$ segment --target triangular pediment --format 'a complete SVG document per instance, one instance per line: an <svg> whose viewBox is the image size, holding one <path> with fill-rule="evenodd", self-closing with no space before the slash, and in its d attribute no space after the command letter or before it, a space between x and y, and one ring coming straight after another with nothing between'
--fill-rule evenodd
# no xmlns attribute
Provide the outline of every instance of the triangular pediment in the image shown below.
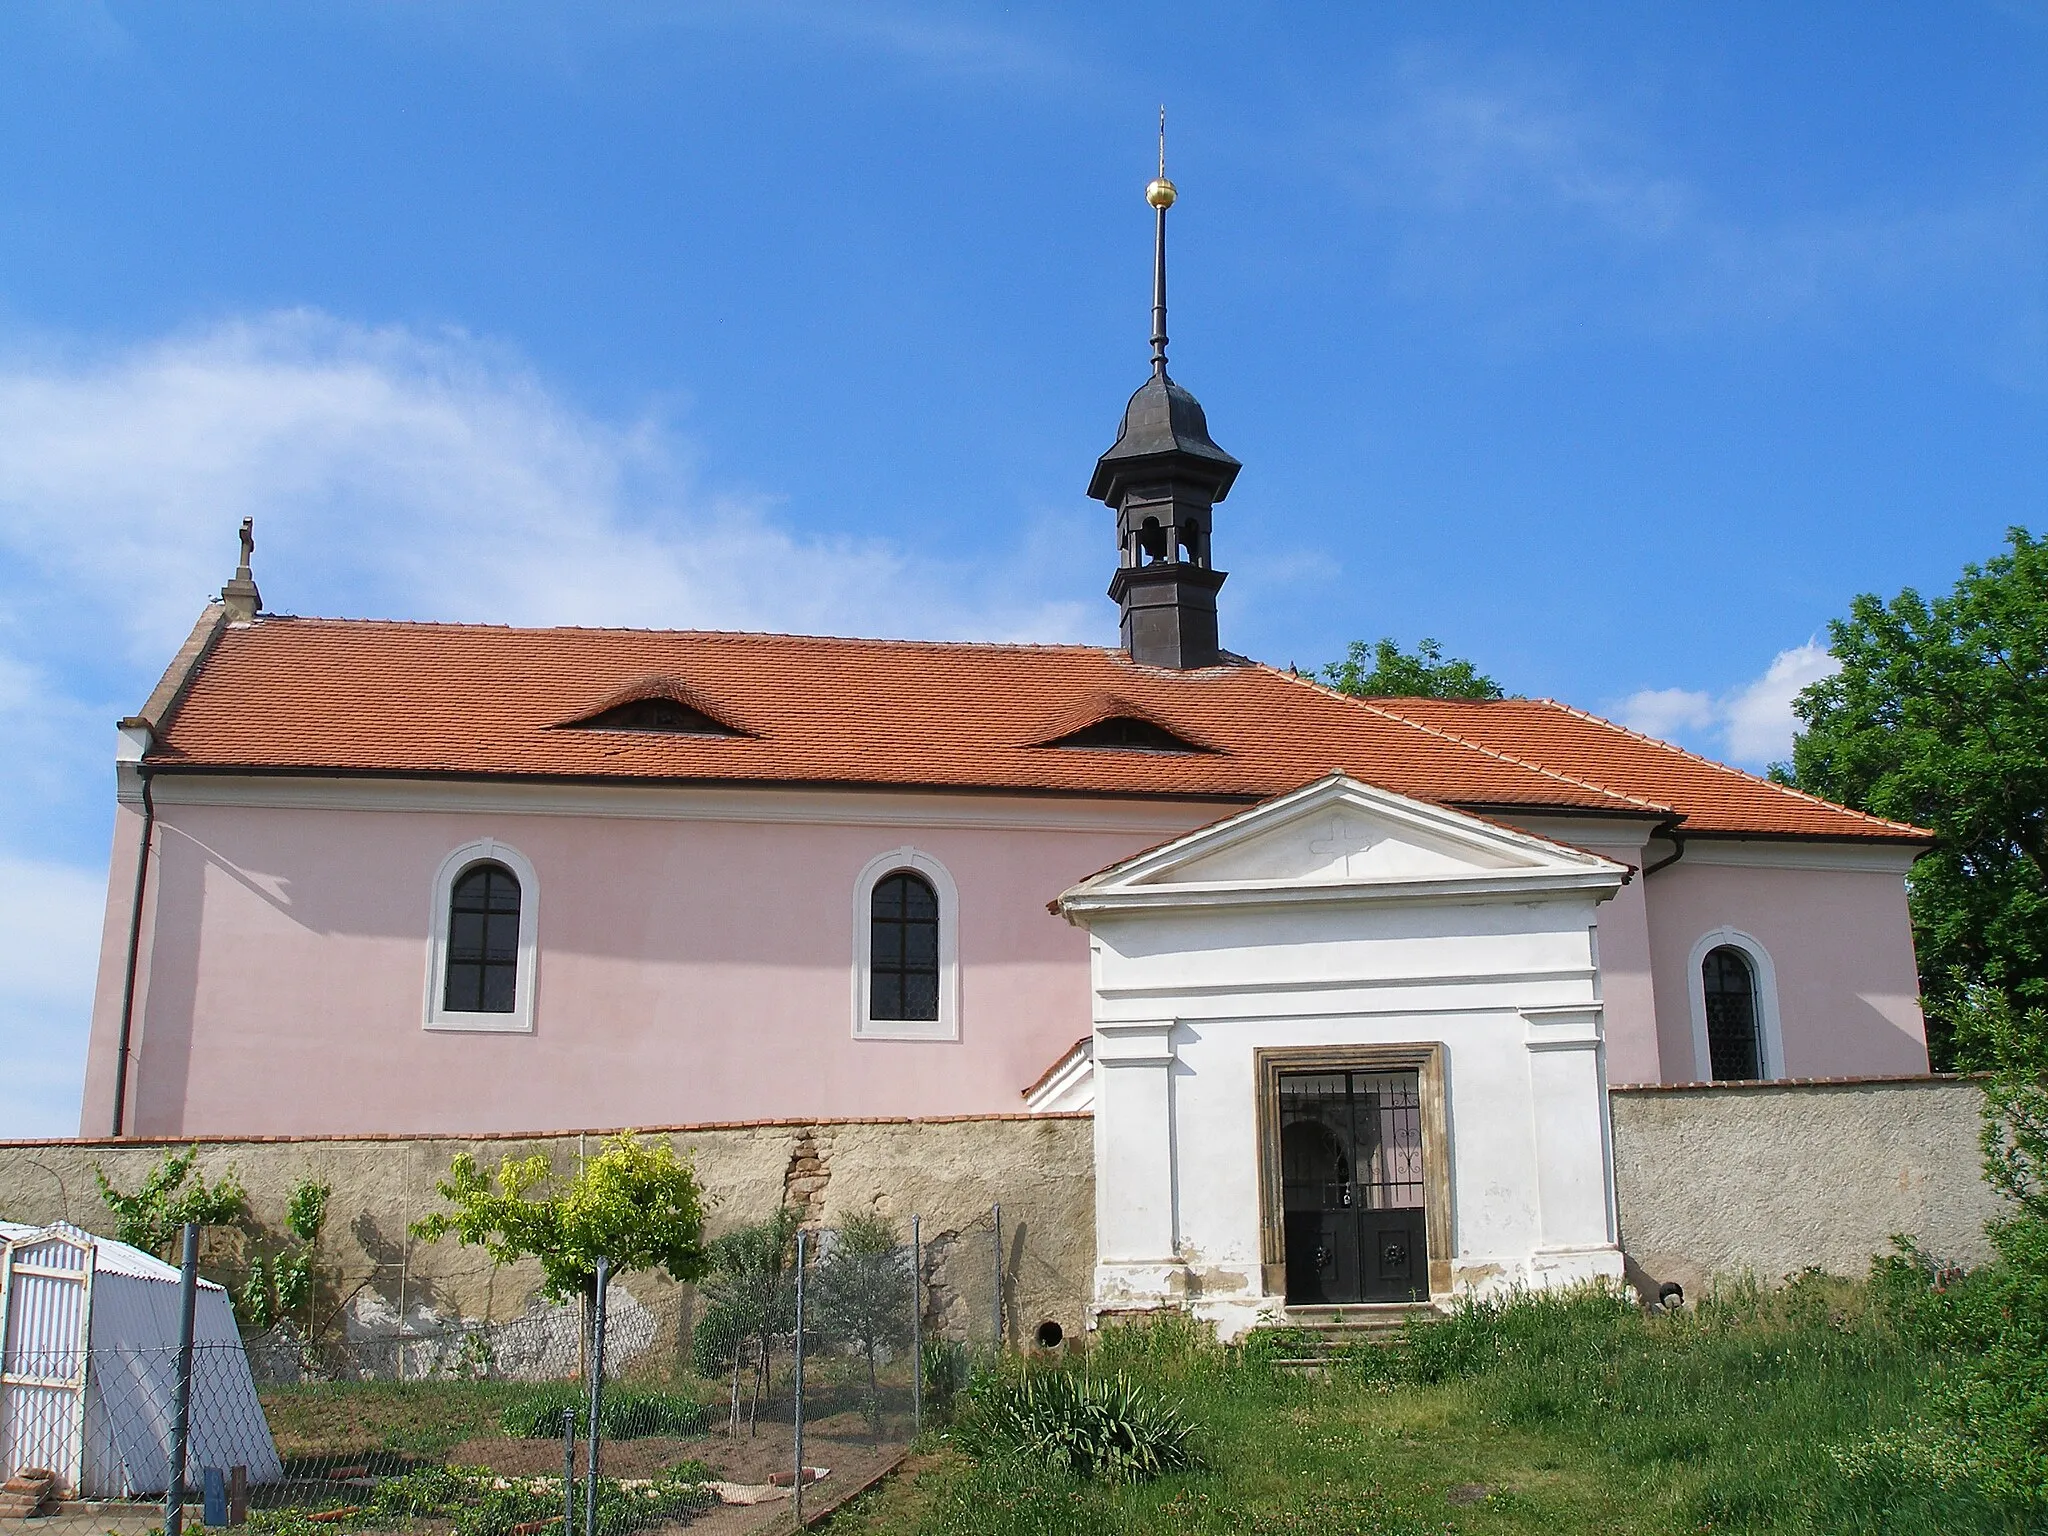
<svg viewBox="0 0 2048 1536"><path fill-rule="evenodd" d="M1587 890L1608 895L1628 876L1625 867L1593 854L1424 801L1401 796L1338 773L1197 831L1098 873L1066 893L1060 903L1071 913L1095 907L1176 905L1215 899L1325 899L1350 895L1363 899Z"/></svg>

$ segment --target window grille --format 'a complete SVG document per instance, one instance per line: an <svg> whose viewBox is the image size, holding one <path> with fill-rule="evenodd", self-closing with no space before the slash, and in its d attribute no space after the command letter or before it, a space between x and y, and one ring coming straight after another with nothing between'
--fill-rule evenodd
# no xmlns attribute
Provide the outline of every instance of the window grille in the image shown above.
<svg viewBox="0 0 2048 1536"><path fill-rule="evenodd" d="M1714 1080L1754 1080L1762 1077L1755 978L1749 959L1738 947L1723 945L1712 950L1703 958L1702 976L1711 1070Z"/></svg>
<svg viewBox="0 0 2048 1536"><path fill-rule="evenodd" d="M874 887L871 906L870 1017L875 1020L936 1021L939 1017L939 907L934 888L922 875L900 870L883 878Z"/></svg>
<svg viewBox="0 0 2048 1536"><path fill-rule="evenodd" d="M1425 1204L1419 1078L1417 1072L1344 1072L1285 1074L1279 1081L1283 1178L1290 1206L1302 1199L1311 1208L1387 1210L1419 1207Z"/></svg>
<svg viewBox="0 0 2048 1536"><path fill-rule="evenodd" d="M472 866L457 879L451 891L444 1002L448 1012L509 1013L515 1011L521 889L517 878L502 864L487 862Z"/></svg>

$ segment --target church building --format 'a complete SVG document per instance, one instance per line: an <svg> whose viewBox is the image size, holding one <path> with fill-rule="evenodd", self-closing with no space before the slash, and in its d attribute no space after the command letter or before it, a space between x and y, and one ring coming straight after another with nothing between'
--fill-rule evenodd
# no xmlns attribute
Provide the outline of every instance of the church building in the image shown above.
<svg viewBox="0 0 2048 1536"><path fill-rule="evenodd" d="M1092 1113L1096 1159L1096 1310L1185 1305L1232 1333L1294 1307L1434 1298L1619 1275L1608 1085L1924 1073L1927 1063L1903 877L1930 835L1793 792L1549 700L1357 699L1232 652L1216 618L1236 461L1166 367L1165 232L1173 186L1147 188L1156 219L1153 361L1088 489L1114 512L1116 649L302 618L263 610L244 529L242 563L118 739L116 831L81 1134L167 1137L515 1132L745 1121Z"/></svg>

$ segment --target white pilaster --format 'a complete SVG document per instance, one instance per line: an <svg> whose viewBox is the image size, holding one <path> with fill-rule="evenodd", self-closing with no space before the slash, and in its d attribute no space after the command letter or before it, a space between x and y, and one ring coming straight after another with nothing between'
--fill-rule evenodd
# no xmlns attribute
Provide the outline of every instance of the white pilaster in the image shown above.
<svg viewBox="0 0 2048 1536"><path fill-rule="evenodd" d="M1531 1280L1546 1286L1603 1277L1620 1280L1623 1266L1612 1221L1601 1006L1597 1004L1523 1009L1535 1139L1541 1241L1530 1257Z"/></svg>
<svg viewBox="0 0 2048 1536"><path fill-rule="evenodd" d="M1186 1277L1176 1244L1172 1086L1174 1020L1097 1021L1094 1042L1097 1243L1096 1310L1149 1307L1178 1301L1186 1293Z"/></svg>

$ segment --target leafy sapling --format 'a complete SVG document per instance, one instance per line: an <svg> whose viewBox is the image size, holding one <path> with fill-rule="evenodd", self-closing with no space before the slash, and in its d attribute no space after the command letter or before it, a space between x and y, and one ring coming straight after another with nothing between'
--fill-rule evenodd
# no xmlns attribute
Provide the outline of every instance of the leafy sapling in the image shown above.
<svg viewBox="0 0 2048 1536"><path fill-rule="evenodd" d="M102 1167L93 1169L103 1201L116 1219L116 1237L121 1241L175 1263L183 1226L190 1221L203 1227L240 1225L246 1215L246 1192L230 1167L211 1186L194 1169L200 1148L195 1144L183 1152L167 1152L134 1193L124 1193L115 1188Z"/></svg>
<svg viewBox="0 0 2048 1536"><path fill-rule="evenodd" d="M912 1294L909 1255L889 1220L877 1212L852 1216L842 1224L812 1279L818 1317L825 1333L859 1347L865 1358L868 1376L867 1411L872 1431L880 1434L880 1399L877 1367L879 1354L905 1346L912 1339Z"/></svg>

